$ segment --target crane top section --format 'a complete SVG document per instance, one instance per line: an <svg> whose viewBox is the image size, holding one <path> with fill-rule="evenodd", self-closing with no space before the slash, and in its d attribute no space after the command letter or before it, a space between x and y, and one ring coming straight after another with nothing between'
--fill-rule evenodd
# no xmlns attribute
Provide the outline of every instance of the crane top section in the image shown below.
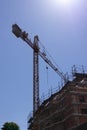
<svg viewBox="0 0 87 130"><path fill-rule="evenodd" d="M39 40L38 35L34 36L34 45L28 37L28 33L25 32L27 31L22 31L22 30L17 24L13 24L12 27L12 31L14 35L18 38L22 38L22 40L26 41L29 46L36 51L39 51L39 47L38 42Z"/></svg>
<svg viewBox="0 0 87 130"><path fill-rule="evenodd" d="M63 72L60 71L56 65L54 65L54 64L47 55L46 53L45 53L41 50L40 49L38 43L39 39L37 35L35 36L34 37L34 43L32 43L30 39L28 37L28 33L25 32L27 31L22 31L22 30L17 24L13 24L12 27L12 31L14 35L18 38L20 38L26 42L34 51L38 52L39 56L42 57L43 60L48 64L49 64L50 67L61 77L64 82L65 83L66 83L68 79L66 77L63 73Z"/></svg>

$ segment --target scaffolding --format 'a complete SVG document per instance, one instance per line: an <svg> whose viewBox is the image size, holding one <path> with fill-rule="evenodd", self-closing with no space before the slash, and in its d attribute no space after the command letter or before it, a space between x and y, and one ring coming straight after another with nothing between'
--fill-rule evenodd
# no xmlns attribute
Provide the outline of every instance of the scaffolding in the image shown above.
<svg viewBox="0 0 87 130"><path fill-rule="evenodd" d="M39 129L43 130L58 129L55 127L60 127L61 130L61 126L66 127L65 124L66 121L70 119L74 116L78 116L72 123L74 123L73 126L77 125L75 123L79 124L79 117L80 114L81 116L83 115L78 113L78 106L80 106L80 103L76 101L76 99L75 95L77 95L79 98L79 94L82 93L82 94L86 95L87 93L87 91L86 92L83 91L85 90L87 90L87 73L86 74L87 70L86 67L80 66L82 67L76 67L75 64L72 68L72 81L69 80L64 86L61 86L54 89L51 88L49 93L48 94L43 96L43 99L41 103L39 108L35 114L34 120L34 126L37 125L36 128L37 126L42 127ZM29 128L33 128L32 127L33 123L32 124L32 120ZM82 90L83 92L79 92ZM38 128L35 129L38 130ZM31 116L30 119L31 121ZM71 125L70 123L69 125ZM29 130L31 129L27 129ZM69 112L71 113L68 113ZM28 119L29 121L29 118ZM75 121L76 120L78 121Z"/></svg>

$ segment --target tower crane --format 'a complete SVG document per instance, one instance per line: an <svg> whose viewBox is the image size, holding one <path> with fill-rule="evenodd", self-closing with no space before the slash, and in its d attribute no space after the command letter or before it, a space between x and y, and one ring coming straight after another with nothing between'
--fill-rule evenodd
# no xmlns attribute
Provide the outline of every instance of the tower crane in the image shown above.
<svg viewBox="0 0 87 130"><path fill-rule="evenodd" d="M30 39L29 37L28 39L28 33L25 32L27 31L22 31L22 30L17 24L13 24L12 27L12 31L14 35L18 38L20 38L26 42L33 50L33 114L35 113L39 106L39 56L48 64L49 64L50 67L62 78L65 83L66 83L66 78L64 74L60 71L59 70L52 62L49 58L49 57L46 56L46 54L44 54L44 52L40 50L39 43L38 45L39 39L37 35L35 37L34 35L34 40L33 44L31 40Z"/></svg>

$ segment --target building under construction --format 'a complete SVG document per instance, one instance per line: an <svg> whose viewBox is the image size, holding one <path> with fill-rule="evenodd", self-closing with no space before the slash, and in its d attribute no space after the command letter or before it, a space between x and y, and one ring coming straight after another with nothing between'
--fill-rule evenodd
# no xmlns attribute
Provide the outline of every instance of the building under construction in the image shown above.
<svg viewBox="0 0 87 130"><path fill-rule="evenodd" d="M20 38L28 44L33 50L33 115L28 118L28 130L73 130L77 127L81 125L82 128L83 124L87 122L87 74L82 66L82 72L78 72L76 67L74 65L72 73L73 75L71 80L62 73L54 64L50 59L46 52L46 50L41 49L38 43L39 41L39 39L37 35L34 37L34 41L33 43L29 37L28 39L28 33L27 33L20 28L17 24L13 24L15 25L12 25L12 31L14 35L18 38ZM39 93L39 55L58 75L63 79L64 83L64 84L60 90L55 93L51 94L51 96L50 97L46 99L40 104Z"/></svg>
<svg viewBox="0 0 87 130"><path fill-rule="evenodd" d="M80 73L76 71L75 67L74 69L73 78L72 80L67 82L62 88L61 90L51 95L48 99L44 100L38 109L33 115L28 118L28 130L74 130L74 129L76 130L76 127L81 125L87 122L87 74L84 70L81 72Z"/></svg>

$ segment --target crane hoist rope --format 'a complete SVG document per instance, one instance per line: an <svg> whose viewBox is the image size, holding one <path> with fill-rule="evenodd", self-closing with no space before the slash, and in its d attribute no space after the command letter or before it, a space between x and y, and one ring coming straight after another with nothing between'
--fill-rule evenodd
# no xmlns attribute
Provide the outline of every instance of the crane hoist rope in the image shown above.
<svg viewBox="0 0 87 130"><path fill-rule="evenodd" d="M42 50L41 50L38 43L39 41L39 39L37 35L35 36L34 37L34 42L31 41L29 37L28 39L28 32L27 34L24 30L23 32L22 30L17 24L13 24L12 27L12 31L14 35L18 38L20 38L26 42L33 50L33 114L35 113L39 106L39 56L55 71L62 79L64 82L65 84L67 81L67 80L64 74L57 68L59 66L55 65L54 64L50 59L46 53L48 52L46 51L44 45Z"/></svg>

